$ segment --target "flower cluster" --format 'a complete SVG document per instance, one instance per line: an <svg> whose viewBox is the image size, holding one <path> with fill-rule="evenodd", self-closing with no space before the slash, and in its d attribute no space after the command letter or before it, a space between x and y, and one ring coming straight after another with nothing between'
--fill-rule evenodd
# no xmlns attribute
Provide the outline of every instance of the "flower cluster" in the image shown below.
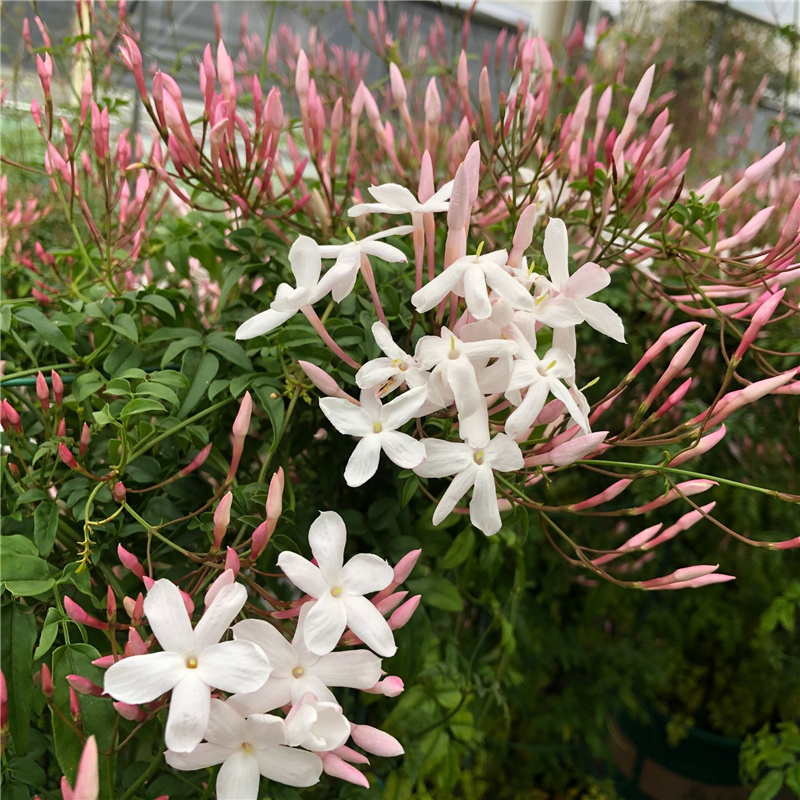
<svg viewBox="0 0 800 800"><path fill-rule="evenodd" d="M407 593L394 591L409 573L420 552L413 552L394 568L375 555L359 554L344 563L346 528L339 514L322 511L308 533L315 564L288 550L279 556L279 566L305 597L290 610L298 618L291 642L270 620L254 618L243 619L232 626L233 640L220 641L247 603L248 592L227 568L205 593L206 611L193 629L191 622L191 600L166 578L152 582L141 607L161 651L151 653L137 633L130 641L124 657L100 659L104 665L111 662L104 679L104 691L116 700L117 711L132 720L146 717L139 704L159 708L159 698L171 691L165 733L167 763L177 770L194 770L221 764L216 783L218 800L257 800L260 776L297 788L317 783L322 772L365 786L366 778L352 765L369 763L367 758L345 744L351 738L361 749L380 756L397 756L404 752L399 742L384 731L347 721L330 687L348 687L393 696L404 689L399 678L382 678L381 659L396 653L393 631L406 623L420 602L417 595L395 610L388 621L383 617L400 603ZM338 645L363 643L368 647L334 651ZM92 691L85 680L71 676L84 691ZM370 601L364 595L378 592Z"/></svg>

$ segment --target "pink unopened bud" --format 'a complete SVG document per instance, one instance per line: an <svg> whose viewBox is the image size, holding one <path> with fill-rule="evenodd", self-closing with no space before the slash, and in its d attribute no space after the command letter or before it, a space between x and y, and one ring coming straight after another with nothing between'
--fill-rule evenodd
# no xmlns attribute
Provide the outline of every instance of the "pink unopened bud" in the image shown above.
<svg viewBox="0 0 800 800"><path fill-rule="evenodd" d="M118 701L114 701L113 706L119 715L125 719L136 722L142 722L147 719L147 715L139 706Z"/></svg>
<svg viewBox="0 0 800 800"><path fill-rule="evenodd" d="M266 504L267 526L268 534L270 537L276 526L282 512L282 497L285 483L283 467L280 467L276 473L271 478Z"/></svg>
<svg viewBox="0 0 800 800"><path fill-rule="evenodd" d="M324 772L329 775L365 788L369 788L369 784L366 778L356 768L329 752L318 753L322 761Z"/></svg>
<svg viewBox="0 0 800 800"><path fill-rule="evenodd" d="M41 688L44 695L48 701L52 699L54 695L54 688L51 671L47 664L43 662L41 672Z"/></svg>
<svg viewBox="0 0 800 800"><path fill-rule="evenodd" d="M39 372L36 379L36 393L41 405L42 411L46 413L49 409L50 405L49 400L49 388L46 380L42 372Z"/></svg>
<svg viewBox="0 0 800 800"><path fill-rule="evenodd" d="M36 61L37 72L44 91L45 97L50 99L51 93L51 82L53 71L53 67L52 60L48 52L43 58L37 54Z"/></svg>
<svg viewBox="0 0 800 800"><path fill-rule="evenodd" d="M84 124L90 107L92 96L93 87L92 84L92 75L90 69L86 74L82 87L81 94L81 100L80 123L82 125Z"/></svg>
<svg viewBox="0 0 800 800"><path fill-rule="evenodd" d="M79 446L79 456L83 457L87 452L91 437L91 433L88 424L84 422L81 434Z"/></svg>
<svg viewBox="0 0 800 800"><path fill-rule="evenodd" d="M699 322L693 321L680 324L669 329L662 334L653 346L649 348L628 375L629 380L639 374L643 368L668 347L689 333L703 326Z"/></svg>
<svg viewBox="0 0 800 800"><path fill-rule="evenodd" d="M404 80L401 72L397 64L391 62L389 66L390 83L393 98L398 105L404 105L407 101L407 92Z"/></svg>
<svg viewBox="0 0 800 800"><path fill-rule="evenodd" d="M724 424L718 430L704 436L700 440L697 445L688 450L679 454L671 460L670 465L676 467L707 452L723 439L727 431Z"/></svg>
<svg viewBox="0 0 800 800"><path fill-rule="evenodd" d="M705 332L705 325L701 325L679 349L673 357L668 367L648 394L643 404L649 406L660 393L666 385L684 369L695 352Z"/></svg>
<svg viewBox="0 0 800 800"><path fill-rule="evenodd" d="M508 265L512 267L518 267L521 259L525 252L530 246L532 242L534 226L537 215L535 203L530 203L522 212L519 217L513 238L513 245L508 258Z"/></svg>
<svg viewBox="0 0 800 800"><path fill-rule="evenodd" d="M307 56L303 50L298 53L295 75L295 87L301 108L305 108L309 92L309 68Z"/></svg>
<svg viewBox="0 0 800 800"><path fill-rule="evenodd" d="M784 373L752 383L744 389L730 393L722 398L715 408L714 413L708 423L711 428L726 419L735 411L749 404L758 400L789 382L795 377L797 370L792 370Z"/></svg>
<svg viewBox="0 0 800 800"><path fill-rule="evenodd" d="M116 615L117 605L116 597L113 590L109 584L107 591L107 600L106 613L108 618L110 619Z"/></svg>
<svg viewBox="0 0 800 800"><path fill-rule="evenodd" d="M255 561L263 551L268 541L267 530L267 522L262 522L254 531L251 540L251 546L250 559Z"/></svg>
<svg viewBox="0 0 800 800"><path fill-rule="evenodd" d="M483 66L479 78L479 99L484 125L485 134L491 144L494 139L492 120L493 120L490 81L487 67Z"/></svg>
<svg viewBox="0 0 800 800"><path fill-rule="evenodd" d="M597 506L613 499L626 490L633 481L630 479L621 479L610 485L607 489L600 493L583 501L581 501L569 507L569 510L577 511Z"/></svg>
<svg viewBox="0 0 800 800"><path fill-rule="evenodd" d="M123 601L123 605L131 620L131 625L136 626L141 625L144 615L144 597L142 593L139 593L135 601L126 597ZM141 578L143 582L146 582L148 576L142 575Z"/></svg>
<svg viewBox="0 0 800 800"><path fill-rule="evenodd" d="M220 547L230 521L230 512L233 496L229 490L220 501L214 513L213 550L219 550Z"/></svg>
<svg viewBox="0 0 800 800"><path fill-rule="evenodd" d="M5 431L12 429L18 434L22 435L22 428L20 416L7 400L3 399L0 403L0 424Z"/></svg>
<svg viewBox="0 0 800 800"><path fill-rule="evenodd" d="M566 466L584 458L595 451L604 441L609 431L600 431L576 438L558 445L546 452L535 454L525 461L526 466L540 466L545 465Z"/></svg>
<svg viewBox="0 0 800 800"><path fill-rule="evenodd" d="M392 584L395 586L402 584L408 578L422 553L422 549L418 549L409 552L398 561L394 568L394 574Z"/></svg>
<svg viewBox="0 0 800 800"><path fill-rule="evenodd" d="M733 360L738 363L755 340L760 330L770 319L783 298L786 290L782 289L773 294L768 294L765 299L753 315L750 324L744 334L742 340L734 354Z"/></svg>
<svg viewBox="0 0 800 800"><path fill-rule="evenodd" d="M122 482L118 481L114 486L111 491L112 497L116 502L121 503L125 500L126 496L126 488Z"/></svg>
<svg viewBox="0 0 800 800"><path fill-rule="evenodd" d="M208 589L204 598L205 609L209 607L218 594L224 587L235 583L236 577L231 569L226 568L215 580Z"/></svg>
<svg viewBox="0 0 800 800"><path fill-rule="evenodd" d="M231 571L234 576L237 576L240 568L240 559L235 549L228 547L227 550L225 565L225 571Z"/></svg>
<svg viewBox="0 0 800 800"><path fill-rule="evenodd" d="M417 609L421 600L421 595L416 595L408 600L402 605L394 611L389 619L389 627L393 630L398 630L406 625L410 620L414 613Z"/></svg>
<svg viewBox="0 0 800 800"><path fill-rule="evenodd" d="M704 479L696 479L678 483L665 494L642 506L635 508L630 513L637 515L643 514L670 503L679 498L692 496L704 492L713 487L719 485L716 481Z"/></svg>
<svg viewBox="0 0 800 800"><path fill-rule="evenodd" d="M721 575L713 575L720 565L698 565L679 569L667 576L639 583L639 588L648 590L670 588L694 588L705 585L733 580L735 576Z"/></svg>
<svg viewBox="0 0 800 800"><path fill-rule="evenodd" d="M329 374L319 367L306 361L301 360L297 363L311 381L320 391L329 396L348 399L355 404L358 404L356 400L342 390L337 383Z"/></svg>
<svg viewBox="0 0 800 800"><path fill-rule="evenodd" d="M56 407L60 407L62 404L64 392L64 386L63 381L58 373L54 369L51 372L51 381Z"/></svg>
<svg viewBox="0 0 800 800"><path fill-rule="evenodd" d="M395 697L400 695L404 690L404 683L398 676L388 676L377 683L372 688L363 691L374 694L382 694L387 697Z"/></svg>
<svg viewBox="0 0 800 800"><path fill-rule="evenodd" d="M148 646L139 633L135 628L131 627L128 630L128 640L125 647L125 653L126 657L134 655L143 655L148 653Z"/></svg>
<svg viewBox="0 0 800 800"><path fill-rule="evenodd" d="M75 722L79 721L82 715L78 695L73 687L69 686L69 704L71 717Z"/></svg>
<svg viewBox="0 0 800 800"><path fill-rule="evenodd" d="M81 469L72 453L64 443L59 443L59 456L62 462L71 469L81 471Z"/></svg>
<svg viewBox="0 0 800 800"><path fill-rule="evenodd" d="M123 566L132 572L136 577L141 579L144 575L144 569L136 557L120 544L117 549L118 557Z"/></svg>
<svg viewBox="0 0 800 800"><path fill-rule="evenodd" d="M252 411L252 399L250 393L246 392L243 396L237 416L233 424L232 430L233 436L233 447L230 468L226 479L230 482L238 468L243 450L245 439L249 429Z"/></svg>
<svg viewBox="0 0 800 800"><path fill-rule="evenodd" d="M745 171L743 178L727 191L718 202L722 208L727 207L733 200L739 196L750 186L764 181L769 175L775 165L781 158L786 148L785 142L781 144L765 156L748 167Z"/></svg>
<svg viewBox="0 0 800 800"><path fill-rule="evenodd" d="M203 465L209 454L212 448L212 444L210 442L197 454L190 464L180 470L180 474L185 477Z"/></svg>
<svg viewBox="0 0 800 800"><path fill-rule="evenodd" d="M101 630L108 630L108 624L87 613L83 608L78 605L69 597L64 597L64 609L68 616L74 621L81 624Z"/></svg>
<svg viewBox="0 0 800 800"><path fill-rule="evenodd" d="M404 754L404 749L396 738L385 732L373 727L365 725L359 725L351 723L351 736L356 745L368 752L383 757L394 757Z"/></svg>
<svg viewBox="0 0 800 800"><path fill-rule="evenodd" d="M67 675L66 680L73 689L80 694L98 697L103 696L104 692L102 687L98 686L88 679L79 675Z"/></svg>

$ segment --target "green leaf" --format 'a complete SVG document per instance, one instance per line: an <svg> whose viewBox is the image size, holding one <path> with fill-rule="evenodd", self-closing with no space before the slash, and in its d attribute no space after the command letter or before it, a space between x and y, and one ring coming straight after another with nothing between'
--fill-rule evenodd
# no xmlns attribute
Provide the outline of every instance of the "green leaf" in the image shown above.
<svg viewBox="0 0 800 800"><path fill-rule="evenodd" d="M76 401L81 402L99 391L106 384L106 379L98 372L93 370L79 374L73 384L72 391Z"/></svg>
<svg viewBox="0 0 800 800"><path fill-rule="evenodd" d="M475 536L471 527L464 530L458 535L442 558L439 563L440 568L444 570L451 569L463 563L472 554L475 544Z"/></svg>
<svg viewBox="0 0 800 800"><path fill-rule="evenodd" d="M160 402L147 398L135 398L126 404L122 409L120 413L120 417L129 417L137 414L146 413L164 413L166 410Z"/></svg>
<svg viewBox="0 0 800 800"><path fill-rule="evenodd" d="M50 553L54 545L58 522L59 510L55 503L48 501L39 503L34 512L34 541L40 553L45 556Z"/></svg>
<svg viewBox="0 0 800 800"><path fill-rule="evenodd" d="M6 539L23 537L3 537L3 545L0 549L0 573L3 577L2 584L8 591L17 596L35 596L49 589L53 584L49 571L47 563L38 556L27 553L16 552L6 544Z"/></svg>
<svg viewBox="0 0 800 800"><path fill-rule="evenodd" d="M0 613L2 622L3 638L3 646L0 652L3 672L7 682L9 726L16 754L21 755L25 753L27 736L31 720L31 705L34 688L33 681L33 650L36 639L36 625L34 613L23 613L19 603L15 602L4 605ZM3 537L4 542L11 537Z"/></svg>
<svg viewBox="0 0 800 800"><path fill-rule="evenodd" d="M785 775L785 782L787 787L799 797L800 797L800 762L796 762L793 766L786 770Z"/></svg>
<svg viewBox="0 0 800 800"><path fill-rule="evenodd" d="M167 386L157 382L147 382L140 385L137 389L137 395L149 395L166 401L172 405L179 405L179 399L177 394Z"/></svg>
<svg viewBox="0 0 800 800"><path fill-rule="evenodd" d="M253 369L252 364L243 347L220 332L213 332L207 337L206 342L207 347L217 353L230 362L249 371Z"/></svg>
<svg viewBox="0 0 800 800"><path fill-rule="evenodd" d="M15 780L30 786L39 787L45 783L47 777L45 771L30 757L18 757L11 759L8 765L9 770Z"/></svg>
<svg viewBox="0 0 800 800"><path fill-rule="evenodd" d="M135 343L138 343L138 331L135 323L132 317L128 314L123 313L116 316L113 322L104 323L109 327L116 332Z"/></svg>
<svg viewBox="0 0 800 800"><path fill-rule="evenodd" d="M408 588L416 594L422 594L424 604L450 612L460 612L463 607L463 601L455 585L450 581L444 578L436 576L431 576L407 581Z"/></svg>
<svg viewBox="0 0 800 800"><path fill-rule="evenodd" d="M179 419L185 419L197 405L206 393L211 382L217 374L219 367L219 361L214 354L206 352L202 357L195 373L189 390L177 415Z"/></svg>
<svg viewBox="0 0 800 800"><path fill-rule="evenodd" d="M161 361L162 368L175 359L179 355L188 349L201 346L203 341L199 338L193 337L188 337L172 342L168 347Z"/></svg>
<svg viewBox="0 0 800 800"><path fill-rule="evenodd" d="M178 371L172 370L165 370L152 373L149 377L149 381L154 381L175 388L188 388L190 383L187 377Z"/></svg>
<svg viewBox="0 0 800 800"><path fill-rule="evenodd" d="M410 501L414 495L419 485L419 478L415 475L413 475L405 481L401 495L401 507L406 506Z"/></svg>
<svg viewBox="0 0 800 800"><path fill-rule="evenodd" d="M775 797L782 787L784 778L783 771L779 770L772 770L765 775L757 785L751 794L749 800L771 800Z"/></svg>
<svg viewBox="0 0 800 800"><path fill-rule="evenodd" d="M43 658L52 646L58 633L62 616L56 607L50 607L47 613L38 644L33 656L34 661Z"/></svg>
<svg viewBox="0 0 800 800"><path fill-rule="evenodd" d="M174 319L175 319L175 310L171 302L167 298L157 294L148 294L140 298L141 302L145 304L150 305Z"/></svg>
<svg viewBox="0 0 800 800"><path fill-rule="evenodd" d="M23 306L15 311L15 318L35 328L38 334L54 348L67 355L74 355L74 348L59 328L39 310L30 306Z"/></svg>

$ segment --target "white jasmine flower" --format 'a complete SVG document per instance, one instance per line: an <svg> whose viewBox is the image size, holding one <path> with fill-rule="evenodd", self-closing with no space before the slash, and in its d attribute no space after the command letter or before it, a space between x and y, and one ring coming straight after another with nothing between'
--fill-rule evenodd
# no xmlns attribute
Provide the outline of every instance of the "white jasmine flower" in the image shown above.
<svg viewBox="0 0 800 800"><path fill-rule="evenodd" d="M358 217L370 213L383 213L392 215L409 213L417 217L427 213L448 212L450 198L453 188L453 180L443 186L426 201L422 203L405 187L392 183L370 187L369 192L377 203L364 203L355 205L348 210L349 217ZM418 224L415 218L415 226Z"/></svg>
<svg viewBox="0 0 800 800"><path fill-rule="evenodd" d="M336 749L344 744L350 736L350 722L343 716L341 707L334 702L320 701L310 692L303 695L299 702L294 705L285 720L287 743L293 746L300 746L316 752L324 752Z"/></svg>
<svg viewBox="0 0 800 800"><path fill-rule="evenodd" d="M343 565L343 556L346 539L346 529L342 518L334 512L322 512L309 529L309 541L317 566L294 552L285 551L278 557L278 565L292 582L302 591L317 599L305 618L303 637L306 646L313 654L326 655L333 650L347 627L371 649L385 657L393 656L396 651L393 634L387 622L377 609L364 595L382 590L392 582L394 573L388 563L373 554L358 554Z"/></svg>
<svg viewBox="0 0 800 800"><path fill-rule="evenodd" d="M423 477L434 477L455 476L439 502L433 516L433 522L436 526L451 513L457 503L470 488L474 487L469 509L471 522L486 535L492 535L501 528L493 471L510 471L522 469L524 462L523 456L518 444L506 434L499 434L488 442L488 432L486 439L479 447L467 443L432 439L425 440L426 460L413 471Z"/></svg>
<svg viewBox="0 0 800 800"><path fill-rule="evenodd" d="M347 687L366 690L374 686L381 678L381 659L369 651L362 649L333 652L320 656L313 653L306 647L304 640L305 618L313 605L306 602L302 608L296 630L291 643L269 622L253 619L240 621L233 628L234 639L250 641L262 649L268 657L272 666L272 673L264 685L254 692L234 695L229 701L238 710L244 712L266 712L296 702L309 691L321 701L336 702L328 687Z"/></svg>
<svg viewBox="0 0 800 800"><path fill-rule="evenodd" d="M217 800L258 800L260 777L295 787L306 787L318 783L322 770L322 761L316 754L287 747L287 735L284 719L264 714L254 714L246 718L236 711L229 702L213 699L211 703L210 719L205 735L206 742L200 744L191 752L185 753L168 750L165 755L168 764L177 770L195 770L221 764L216 783Z"/></svg>
<svg viewBox="0 0 800 800"><path fill-rule="evenodd" d="M361 485L374 475L378 467L381 451L385 452L392 462L404 468L415 467L424 457L424 449L419 441L397 430L401 426L416 416L426 399L427 393L425 387L417 387L397 397L383 406L373 390L362 390L359 407L342 398L324 398L320 400L320 407L325 415L339 432L361 438L347 464L344 475L347 484L352 487Z"/></svg>
<svg viewBox="0 0 800 800"><path fill-rule="evenodd" d="M105 675L104 687L106 692L117 700L133 704L151 702L166 692L172 690L165 736L167 747L176 752L190 752L201 740L208 724L211 688L216 688L228 692L247 692L256 690L268 679L271 668L263 651L248 641L219 641L246 601L247 593L241 584L227 585L220 590L194 630L179 590L172 582L162 579L155 582L144 600L144 611L151 629L164 651L124 658L110 667Z"/></svg>
<svg viewBox="0 0 800 800"><path fill-rule="evenodd" d="M378 396L382 397L402 385L406 385L411 389L427 385L429 374L419 367L415 358L404 351L394 342L388 329L382 322L375 322L371 328L374 339L385 355L365 363L356 374L356 382L361 389L366 390L379 388Z"/></svg>

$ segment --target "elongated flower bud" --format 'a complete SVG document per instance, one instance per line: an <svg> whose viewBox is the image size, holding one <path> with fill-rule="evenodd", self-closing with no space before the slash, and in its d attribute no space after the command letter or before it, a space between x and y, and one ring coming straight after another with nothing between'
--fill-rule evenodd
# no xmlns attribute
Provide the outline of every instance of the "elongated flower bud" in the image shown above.
<svg viewBox="0 0 800 800"><path fill-rule="evenodd" d="M203 465L209 454L212 448L212 444L210 443L202 448L195 457L190 464L180 470L180 474L185 477Z"/></svg>
<svg viewBox="0 0 800 800"><path fill-rule="evenodd" d="M377 694L381 694L387 697L395 697L400 695L404 690L404 683L398 676L388 676L377 683L371 688L364 690L368 693Z"/></svg>
<svg viewBox="0 0 800 800"><path fill-rule="evenodd" d="M421 595L416 595L409 599L393 612L388 621L389 627L393 630L397 630L403 627L408 623L418 607L421 600Z"/></svg>
<svg viewBox="0 0 800 800"><path fill-rule="evenodd" d="M680 324L664 332L654 344L649 348L627 376L627 380L630 380L640 373L642 369L668 347L689 333L696 330L701 327L701 323L694 321Z"/></svg>
<svg viewBox="0 0 800 800"><path fill-rule="evenodd" d="M236 550L230 547L227 548L225 567L225 571L229 571L233 574L234 578L237 576L240 568L240 560Z"/></svg>
<svg viewBox="0 0 800 800"><path fill-rule="evenodd" d="M83 471L70 450L64 443L60 443L58 448L59 452L59 456L62 462L71 469L79 471Z"/></svg>
<svg viewBox="0 0 800 800"><path fill-rule="evenodd" d="M394 757L404 754L404 749L396 738L385 732L373 727L365 725L358 725L351 723L351 736L356 745L369 753L384 757Z"/></svg>
<svg viewBox="0 0 800 800"><path fill-rule="evenodd" d="M785 142L781 144L761 159L752 164L746 169L743 177L720 198L719 203L722 208L727 207L732 201L738 197L750 186L762 182L770 173L775 165L781 158L786 148Z"/></svg>
<svg viewBox="0 0 800 800"><path fill-rule="evenodd" d="M716 481L704 479L695 479L678 483L665 494L642 506L635 508L630 513L636 515L640 515L661 507L674 501L684 496L687 497L701 493L719 484Z"/></svg>
<svg viewBox="0 0 800 800"><path fill-rule="evenodd" d="M214 513L213 550L219 550L220 547L230 521L230 512L233 496L231 492L227 492L220 501Z"/></svg>
<svg viewBox="0 0 800 800"><path fill-rule="evenodd" d="M723 439L726 433L726 428L723 424L718 430L704 436L700 440L696 446L679 454L670 461L670 466L678 466L707 452Z"/></svg>
<svg viewBox="0 0 800 800"><path fill-rule="evenodd" d="M232 479L239 465L244 445L245 439L249 429L252 411L252 399L250 393L246 392L242 399L238 413L232 427L233 439L233 449L230 467L227 477L228 482Z"/></svg>
<svg viewBox="0 0 800 800"><path fill-rule="evenodd" d="M250 560L255 561L263 551L267 543L267 522L262 522L254 531L251 538L251 545Z"/></svg>
<svg viewBox="0 0 800 800"><path fill-rule="evenodd" d="M74 690L80 694L92 696L96 697L100 697L104 695L103 688L95 684L89 679L79 675L66 675L67 682Z"/></svg>
<svg viewBox="0 0 800 800"><path fill-rule="evenodd" d="M270 483L266 504L267 526L267 541L272 535L282 512L282 497L285 485L284 472L281 466L272 477Z"/></svg>
<svg viewBox="0 0 800 800"><path fill-rule="evenodd" d="M744 334L742 340L736 350L733 357L734 362L738 363L755 340L760 330L770 319L783 298L786 290L782 289L775 293L768 295L751 318L751 322Z"/></svg>
<svg viewBox="0 0 800 800"><path fill-rule="evenodd" d="M120 716L127 720L137 722L142 722L147 719L147 715L139 706L132 704L124 703L120 701L114 701L113 706Z"/></svg>
<svg viewBox="0 0 800 800"><path fill-rule="evenodd" d="M41 688L45 698L49 701L54 697L54 687L51 672L49 666L43 662L41 672Z"/></svg>
<svg viewBox="0 0 800 800"><path fill-rule="evenodd" d="M77 604L69 597L64 597L64 609L68 616L74 621L81 624L101 630L108 630L108 624L87 613L84 609Z"/></svg>
<svg viewBox="0 0 800 800"><path fill-rule="evenodd" d="M643 404L645 406L649 406L669 382L679 374L684 369L695 352L705 332L705 325L701 325L679 349L673 357L668 367L648 394Z"/></svg>
<svg viewBox="0 0 800 800"><path fill-rule="evenodd" d="M366 778L356 768L329 752L323 752L318 754L322 761L324 772L329 775L365 788L369 788L369 784Z"/></svg>
<svg viewBox="0 0 800 800"><path fill-rule="evenodd" d="M56 407L58 408L62 405L64 392L64 386L63 381L58 373L54 369L51 372L51 381Z"/></svg>
<svg viewBox="0 0 800 800"><path fill-rule="evenodd" d="M88 424L84 422L81 434L79 446L79 456L83 457L87 452L91 437L91 432Z"/></svg>
<svg viewBox="0 0 800 800"><path fill-rule="evenodd" d="M610 485L605 491L570 506L568 510L577 511L594 507L613 499L626 490L633 481L630 479L621 479Z"/></svg>
<svg viewBox="0 0 800 800"><path fill-rule="evenodd" d="M338 384L329 374L319 367L306 361L301 360L297 363L311 381L320 391L329 396L347 399L357 405L358 403L355 399L343 391Z"/></svg>
<svg viewBox="0 0 800 800"><path fill-rule="evenodd" d="M0 424L5 431L12 429L18 434L22 435L22 428L20 416L7 400L4 398L0 404Z"/></svg>
<svg viewBox="0 0 800 800"><path fill-rule="evenodd" d="M391 62L389 66L390 83L393 98L398 105L404 105L407 100L407 92L404 80L400 70L396 63Z"/></svg>

